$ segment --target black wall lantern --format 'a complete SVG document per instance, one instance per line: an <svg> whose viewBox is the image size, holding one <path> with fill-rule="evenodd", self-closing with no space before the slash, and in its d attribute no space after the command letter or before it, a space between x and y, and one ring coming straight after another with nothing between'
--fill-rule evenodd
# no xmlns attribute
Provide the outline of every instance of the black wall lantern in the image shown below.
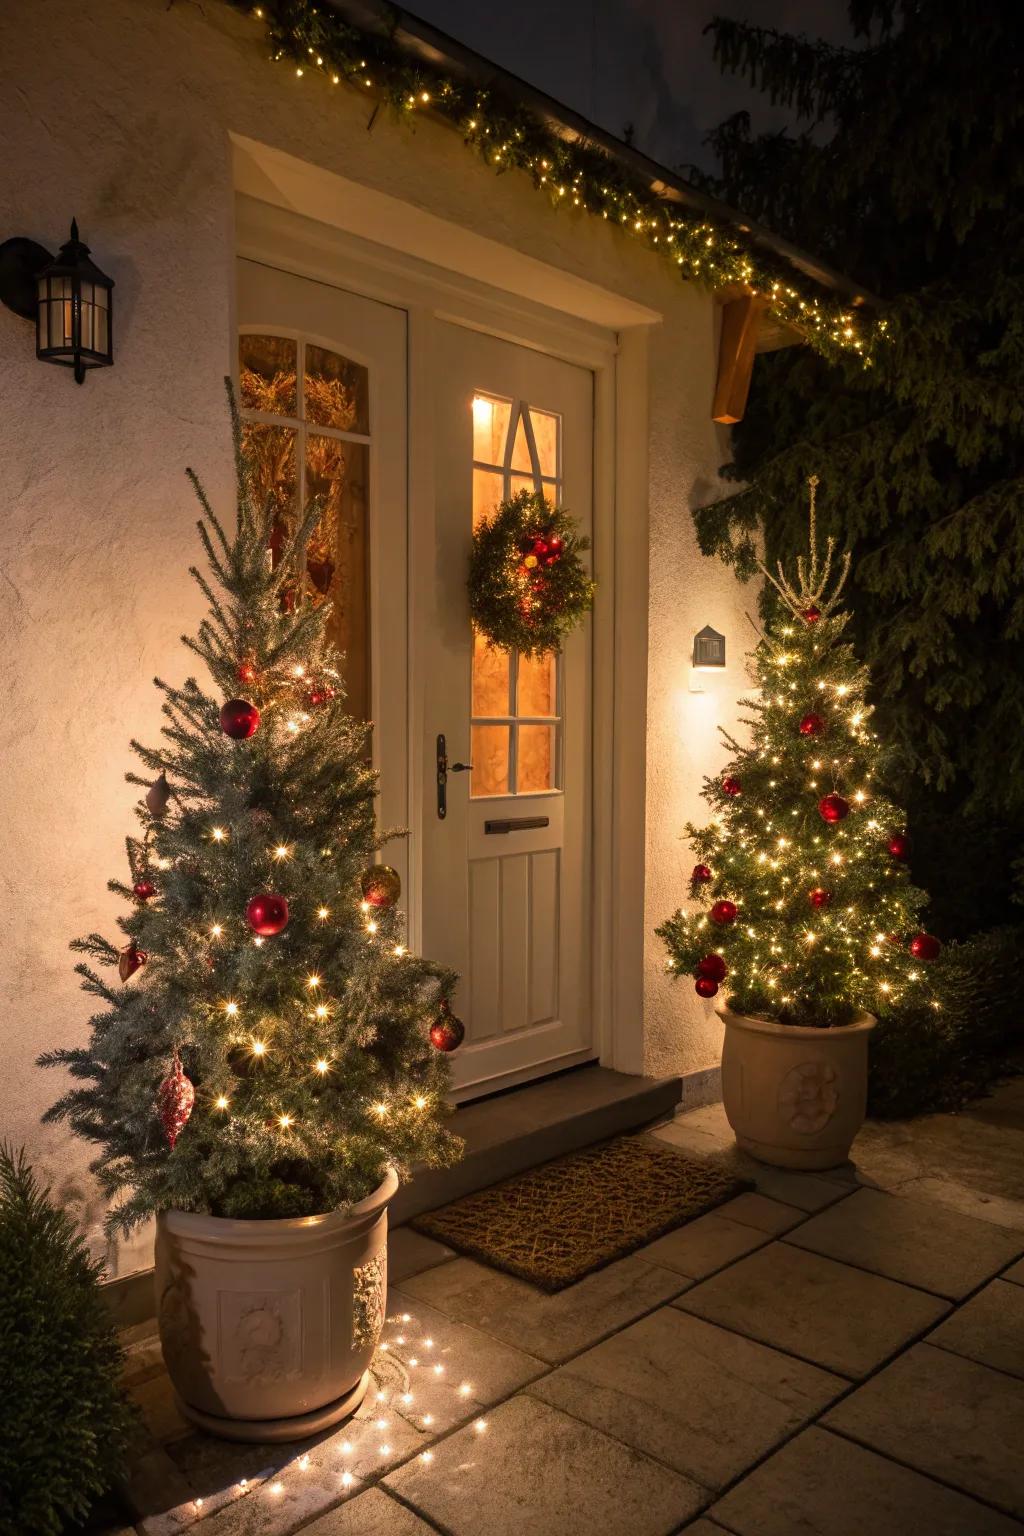
<svg viewBox="0 0 1024 1536"><path fill-rule="evenodd" d="M725 637L710 626L706 626L694 636L692 664L695 669L705 670L724 668L726 663Z"/></svg>
<svg viewBox="0 0 1024 1536"><path fill-rule="evenodd" d="M73 368L75 381L82 384L87 369L112 365L112 281L90 259L89 249L79 238L76 220L72 220L70 237L56 258L35 242L18 236L0 244L0 300L17 314L36 321L36 354L39 359Z"/></svg>

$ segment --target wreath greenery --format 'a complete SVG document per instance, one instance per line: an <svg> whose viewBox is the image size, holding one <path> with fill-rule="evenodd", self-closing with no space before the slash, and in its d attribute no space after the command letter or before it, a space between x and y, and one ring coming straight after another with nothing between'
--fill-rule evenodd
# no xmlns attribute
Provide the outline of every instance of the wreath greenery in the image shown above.
<svg viewBox="0 0 1024 1536"><path fill-rule="evenodd" d="M540 492L524 490L504 502L475 528L469 564L468 592L473 623L489 643L503 649L514 649L527 657L560 650L563 637L580 624L591 607L595 588L580 555L590 547L590 540L580 534L576 520L563 508L552 506Z"/></svg>

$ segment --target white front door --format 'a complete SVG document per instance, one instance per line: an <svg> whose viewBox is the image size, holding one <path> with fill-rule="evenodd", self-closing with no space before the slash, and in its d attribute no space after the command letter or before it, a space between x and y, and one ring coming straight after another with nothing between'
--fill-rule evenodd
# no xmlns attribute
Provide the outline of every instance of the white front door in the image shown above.
<svg viewBox="0 0 1024 1536"><path fill-rule="evenodd" d="M239 337L237 385L247 443L284 530L316 496L324 510L307 552L306 589L315 602L326 597L333 604L329 631L345 655L345 684L351 713L374 722L372 753L381 777L379 823L402 827L409 823L407 611L407 316L404 310L263 263L242 259L236 264ZM400 837L383 854L408 884L408 842Z"/></svg>
<svg viewBox="0 0 1024 1536"><path fill-rule="evenodd" d="M453 1059L456 1089L463 1098L593 1057L590 997L590 626L571 635L560 658L527 659L490 649L471 629L466 596L467 559L474 522L509 495L527 486L569 509L589 534L592 519L593 381L590 371L458 325L438 322L433 366L436 547L433 569L415 577L428 586L424 604L423 952L453 965L462 976L456 1007L466 1026L466 1042ZM449 766L446 784L437 783L438 738L443 735Z"/></svg>

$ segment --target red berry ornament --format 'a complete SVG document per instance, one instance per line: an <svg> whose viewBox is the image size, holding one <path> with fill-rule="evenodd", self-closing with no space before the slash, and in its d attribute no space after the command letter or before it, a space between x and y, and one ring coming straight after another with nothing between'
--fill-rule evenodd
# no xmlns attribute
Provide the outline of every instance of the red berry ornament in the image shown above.
<svg viewBox="0 0 1024 1536"><path fill-rule="evenodd" d="M849 803L840 795L833 793L822 798L818 804L818 812L826 823L833 824L842 820L849 814L850 808Z"/></svg>
<svg viewBox="0 0 1024 1536"><path fill-rule="evenodd" d="M695 980L695 990L698 995L704 998L710 998L715 996L719 989L719 983L710 977L700 976Z"/></svg>
<svg viewBox="0 0 1024 1536"><path fill-rule="evenodd" d="M826 728L824 719L816 713L809 713L800 720L799 731L802 736L817 736L823 734Z"/></svg>
<svg viewBox="0 0 1024 1536"><path fill-rule="evenodd" d="M435 1049L447 1053L453 1052L461 1045L465 1036L465 1028L461 1020L454 1016L447 1002L443 1002L437 1019L431 1027L429 1033L430 1040Z"/></svg>
<svg viewBox="0 0 1024 1536"><path fill-rule="evenodd" d="M260 725L260 712L251 702L241 699L233 699L226 702L220 711L220 722L222 730L233 740L242 740L251 737Z"/></svg>
<svg viewBox="0 0 1024 1536"><path fill-rule="evenodd" d="M376 865L366 870L361 877L361 887L363 898L371 907L380 910L385 910L395 905L401 894L401 881L398 872L386 865Z"/></svg>
<svg viewBox="0 0 1024 1536"><path fill-rule="evenodd" d="M156 892L156 887L151 881L145 878L141 878L134 883L133 888L133 894L139 900L144 902L150 899Z"/></svg>
<svg viewBox="0 0 1024 1536"><path fill-rule="evenodd" d="M822 888L814 888L808 894L808 899L812 907L819 909L827 908L831 904L832 898L832 893L826 889Z"/></svg>
<svg viewBox="0 0 1024 1536"><path fill-rule="evenodd" d="M724 899L717 902L711 907L709 915L712 921L720 925L727 925L735 921L737 914L737 906L730 900Z"/></svg>
<svg viewBox="0 0 1024 1536"><path fill-rule="evenodd" d="M887 850L893 858L905 862L910 856L910 840L904 832L891 836L887 843Z"/></svg>
<svg viewBox="0 0 1024 1536"><path fill-rule="evenodd" d="M821 610L813 605L803 611L803 617L806 623L811 624L817 623L821 617Z"/></svg>
<svg viewBox="0 0 1024 1536"><path fill-rule="evenodd" d="M194 1086L183 1070L180 1059L176 1052L171 1074L160 1083L158 1090L158 1105L160 1117L169 1146L173 1149L180 1133L192 1113L195 1096Z"/></svg>
<svg viewBox="0 0 1024 1536"><path fill-rule="evenodd" d="M119 976L123 983L127 982L133 974L145 964L148 958L148 953L137 946L134 940L121 950L118 963Z"/></svg>
<svg viewBox="0 0 1024 1536"><path fill-rule="evenodd" d="M280 934L289 922L289 910L287 900L283 897L275 894L263 893L252 898L248 903L246 909L246 918L254 932L265 937Z"/></svg>
<svg viewBox="0 0 1024 1536"><path fill-rule="evenodd" d="M727 973L727 966L723 957L716 953L710 953L702 958L697 965L695 973L697 977L719 982L723 981Z"/></svg>
<svg viewBox="0 0 1024 1536"><path fill-rule="evenodd" d="M724 793L732 798L740 795L742 791L740 782L734 776L725 776L721 782L721 788Z"/></svg>
<svg viewBox="0 0 1024 1536"><path fill-rule="evenodd" d="M924 961L931 961L937 958L942 948L942 943L937 937L928 933L922 932L917 934L911 939L909 947L910 953L917 959Z"/></svg>
<svg viewBox="0 0 1024 1536"><path fill-rule="evenodd" d="M250 661L243 661L238 665L236 675L239 681L245 683L250 683L254 681L256 676L256 670L254 664Z"/></svg>
<svg viewBox="0 0 1024 1536"><path fill-rule="evenodd" d="M692 871L690 879L692 884L697 885L707 884L712 880L713 876L711 869L706 864L697 864Z"/></svg>

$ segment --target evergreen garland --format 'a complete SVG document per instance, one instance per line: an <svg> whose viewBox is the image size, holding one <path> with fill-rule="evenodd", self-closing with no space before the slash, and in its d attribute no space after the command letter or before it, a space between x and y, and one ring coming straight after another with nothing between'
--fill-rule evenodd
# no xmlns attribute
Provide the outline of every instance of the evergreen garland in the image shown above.
<svg viewBox="0 0 1024 1536"><path fill-rule="evenodd" d="M468 591L472 623L491 645L529 657L560 650L563 638L583 621L592 604L595 587L579 555L591 547L589 540L579 534L577 522L562 508L552 506L541 493L524 490L504 502L475 528L469 564Z"/></svg>
<svg viewBox="0 0 1024 1536"><path fill-rule="evenodd" d="M499 174L512 169L526 173L555 209L574 210L611 223L674 267L682 278L715 289L731 286L764 295L774 317L796 328L823 357L853 357L860 366L870 363L889 341L889 321L824 290L789 263L759 245L747 230L659 194L591 141L557 132L536 113L492 88L482 88L407 54L390 33L360 29L327 6L308 0L226 0L234 7L265 25L273 61L290 61L298 78L314 74L333 86L347 84L375 101L382 100L405 122L427 111L456 128L466 144Z"/></svg>
<svg viewBox="0 0 1024 1536"><path fill-rule="evenodd" d="M937 931L953 936L1006 923L1024 892L1024 315L1024 96L1020 82L1021 13L1010 0L991 0L982 13L951 0L855 0L848 11L858 46L841 49L722 19L711 27L721 68L741 75L799 119L795 132L753 136L744 114L725 122L713 136L723 170L707 187L865 282L887 302L893 340L881 368L831 367L806 347L759 356L749 409L733 435L733 463L723 471L742 488L694 514L702 550L731 562L741 576L755 575L761 539L771 567L802 547L797 492L810 471L824 480L823 514L854 550L853 629L858 652L869 665L880 727L894 748L892 789L909 807L917 876L932 892Z"/></svg>

